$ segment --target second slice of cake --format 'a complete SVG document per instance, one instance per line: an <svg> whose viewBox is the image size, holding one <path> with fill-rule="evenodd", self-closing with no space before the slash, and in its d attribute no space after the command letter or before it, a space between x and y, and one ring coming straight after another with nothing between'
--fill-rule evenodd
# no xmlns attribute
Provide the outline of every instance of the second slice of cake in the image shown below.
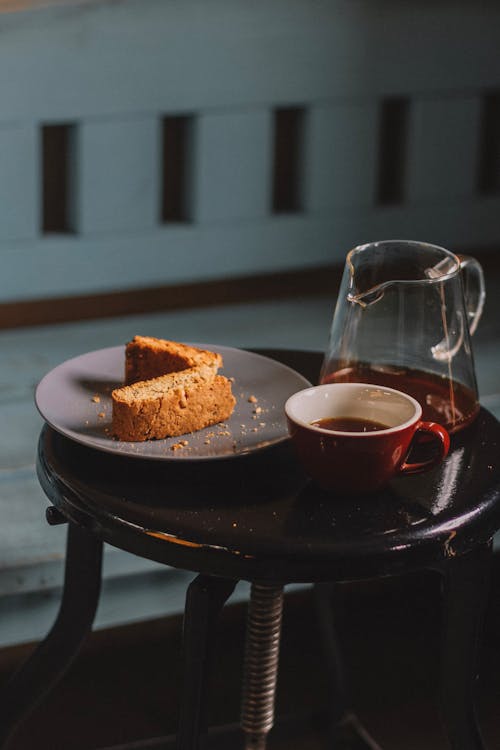
<svg viewBox="0 0 500 750"><path fill-rule="evenodd" d="M222 358L220 354L173 341L151 337L136 336L126 345L125 356L125 383L128 384L153 378L166 374L181 371L192 367L205 366L210 367L215 374L222 365Z"/></svg>

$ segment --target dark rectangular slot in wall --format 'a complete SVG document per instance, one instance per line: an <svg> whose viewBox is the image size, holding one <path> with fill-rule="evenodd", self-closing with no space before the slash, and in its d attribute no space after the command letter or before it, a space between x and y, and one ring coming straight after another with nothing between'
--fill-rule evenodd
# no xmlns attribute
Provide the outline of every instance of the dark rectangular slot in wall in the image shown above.
<svg viewBox="0 0 500 750"><path fill-rule="evenodd" d="M274 110L274 152L272 198L272 213L294 213L299 212L303 209L302 200L302 178L304 109L299 107L291 107Z"/></svg>
<svg viewBox="0 0 500 750"><path fill-rule="evenodd" d="M500 90L485 95L482 101L480 138L479 149L479 162L478 189L481 194L486 195L500 192Z"/></svg>
<svg viewBox="0 0 500 750"><path fill-rule="evenodd" d="M382 101L380 113L379 131L378 173L376 202L380 205L400 204L404 201L407 166L407 156L409 113L410 108L408 98L390 98Z"/></svg>
<svg viewBox="0 0 500 750"><path fill-rule="evenodd" d="M76 176L75 171L75 147L76 127L72 124L54 124L42 126L41 131L41 160L42 182L41 228L43 233L71 233L75 232L74 219L74 188Z"/></svg>
<svg viewBox="0 0 500 750"><path fill-rule="evenodd" d="M163 118L162 125L162 177L160 215L162 223L179 222L186 222L190 220L189 192L190 164L191 156L190 152L192 125L192 117L186 116L168 116Z"/></svg>

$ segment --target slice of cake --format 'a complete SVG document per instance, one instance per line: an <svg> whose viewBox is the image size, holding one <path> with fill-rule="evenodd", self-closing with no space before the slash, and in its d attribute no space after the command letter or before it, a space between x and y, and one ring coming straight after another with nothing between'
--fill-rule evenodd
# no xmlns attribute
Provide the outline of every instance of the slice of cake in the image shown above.
<svg viewBox="0 0 500 750"><path fill-rule="evenodd" d="M177 436L196 431L225 420L231 415L236 402L231 390L231 382L226 378L216 374L223 361L220 354L176 342L149 337L137 336L126 345L125 364L125 386L112 391L112 422L114 435L123 441L142 441Z"/></svg>
<svg viewBox="0 0 500 750"><path fill-rule="evenodd" d="M151 337L135 336L133 340L126 345L125 358L125 384L148 380L169 373L181 371L190 368L200 366L207 366L213 369L214 375L222 364L222 357L217 353L192 347L181 343Z"/></svg>
<svg viewBox="0 0 500 750"><path fill-rule="evenodd" d="M113 432L122 441L142 441L177 436L199 430L227 419L233 411L235 399L231 391L231 382L226 378L215 374L211 367L203 365L114 389L112 394L113 414Z"/></svg>

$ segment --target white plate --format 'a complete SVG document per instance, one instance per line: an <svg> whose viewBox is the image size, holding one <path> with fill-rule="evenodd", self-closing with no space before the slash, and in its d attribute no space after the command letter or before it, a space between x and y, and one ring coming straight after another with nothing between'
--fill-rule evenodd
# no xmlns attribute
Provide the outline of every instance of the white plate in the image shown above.
<svg viewBox="0 0 500 750"><path fill-rule="evenodd" d="M224 425L216 425L184 436L144 442L129 442L114 440L111 431L111 391L123 383L125 348L121 346L103 349L87 353L62 363L43 378L36 389L35 400L38 409L47 423L67 437L92 448L116 454L140 458L181 461L226 458L244 455L281 442L289 436L283 407L288 397L297 391L310 386L309 381L292 369L270 358L240 349L204 344L195 345L218 352L224 359L224 367L220 372L234 381L232 387L236 402L234 412ZM188 444L177 451L171 448L181 440L187 440Z"/></svg>

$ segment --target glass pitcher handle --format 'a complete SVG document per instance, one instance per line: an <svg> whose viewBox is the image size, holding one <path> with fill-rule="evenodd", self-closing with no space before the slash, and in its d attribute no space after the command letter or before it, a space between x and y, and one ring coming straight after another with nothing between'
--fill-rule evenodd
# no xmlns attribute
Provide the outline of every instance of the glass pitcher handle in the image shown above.
<svg viewBox="0 0 500 750"><path fill-rule="evenodd" d="M486 295L483 269L479 262L472 257L464 255L458 255L463 276L464 293L470 333L473 334L476 330L483 311Z"/></svg>

